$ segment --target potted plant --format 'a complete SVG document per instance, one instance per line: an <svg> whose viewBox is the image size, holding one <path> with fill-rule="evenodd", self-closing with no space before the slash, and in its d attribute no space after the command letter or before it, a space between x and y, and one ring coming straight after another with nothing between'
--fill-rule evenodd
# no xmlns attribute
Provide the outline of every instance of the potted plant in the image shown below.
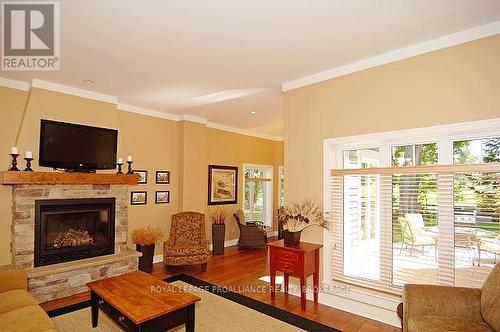
<svg viewBox="0 0 500 332"><path fill-rule="evenodd" d="M306 200L300 203L294 203L291 205L285 207L281 207L278 211L278 222L282 225L283 229L282 233L285 246L298 246L300 242L301 233L306 227L317 226L327 228L327 220L323 211L319 208L317 204L310 200Z"/></svg>
<svg viewBox="0 0 500 332"><path fill-rule="evenodd" d="M216 207L209 210L209 212L212 222L212 251L213 255L224 255L225 230L225 226L226 212L224 208L220 207Z"/></svg>
<svg viewBox="0 0 500 332"><path fill-rule="evenodd" d="M136 250L142 253L142 255L139 259L139 268L141 271L149 273L152 272L154 252L155 250L155 243L161 239L163 235L159 228L155 228L149 225L149 226L142 228L137 229L132 232L132 241L136 246Z"/></svg>

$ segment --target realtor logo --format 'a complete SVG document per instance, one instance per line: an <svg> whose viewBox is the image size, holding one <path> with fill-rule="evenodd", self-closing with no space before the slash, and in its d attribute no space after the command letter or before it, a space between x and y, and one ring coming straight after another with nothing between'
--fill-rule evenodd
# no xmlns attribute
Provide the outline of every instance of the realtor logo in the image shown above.
<svg viewBox="0 0 500 332"><path fill-rule="evenodd" d="M48 71L59 70L59 2L20 2L6 1L2 3L2 58L1 69L4 71Z"/></svg>

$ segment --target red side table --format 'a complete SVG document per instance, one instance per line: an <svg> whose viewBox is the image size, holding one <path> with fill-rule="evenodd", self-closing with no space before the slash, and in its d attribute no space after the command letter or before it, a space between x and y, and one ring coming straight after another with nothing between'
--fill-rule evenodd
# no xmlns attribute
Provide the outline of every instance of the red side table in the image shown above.
<svg viewBox="0 0 500 332"><path fill-rule="evenodd" d="M313 275L314 296L314 302L318 304L319 278L319 251L322 245L303 242L297 247L289 247L284 245L284 240L268 243L269 250L270 264L271 292L271 299L275 301L275 292L276 284L275 280L277 271L284 272L284 288L285 294L288 294L289 282L289 276L300 278L301 298L301 307L304 312L306 309L306 281L309 276Z"/></svg>

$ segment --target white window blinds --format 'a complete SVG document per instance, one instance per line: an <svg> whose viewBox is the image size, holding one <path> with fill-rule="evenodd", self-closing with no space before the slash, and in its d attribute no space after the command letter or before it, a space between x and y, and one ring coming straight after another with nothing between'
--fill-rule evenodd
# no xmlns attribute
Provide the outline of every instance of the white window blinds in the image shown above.
<svg viewBox="0 0 500 332"><path fill-rule="evenodd" d="M415 147L412 156L401 156L401 161L393 164L406 166L381 168L368 165L355 169L332 169L330 175L330 208L333 219L333 226L331 230L331 275L333 279L355 281L383 289L398 292L404 283L420 283L480 287L500 255L499 221L500 209L500 163L476 164L437 165L413 162L414 166L408 165L410 158L418 160ZM430 146L428 150L432 152L434 148Z"/></svg>

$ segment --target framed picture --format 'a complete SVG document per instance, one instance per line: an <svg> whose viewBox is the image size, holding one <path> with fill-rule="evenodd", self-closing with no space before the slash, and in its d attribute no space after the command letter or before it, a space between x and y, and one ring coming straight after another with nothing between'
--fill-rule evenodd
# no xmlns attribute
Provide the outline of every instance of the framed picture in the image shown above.
<svg viewBox="0 0 500 332"><path fill-rule="evenodd" d="M155 203L158 204L166 204L170 202L170 191L156 191Z"/></svg>
<svg viewBox="0 0 500 332"><path fill-rule="evenodd" d="M156 184L170 184L170 171L156 171Z"/></svg>
<svg viewBox="0 0 500 332"><path fill-rule="evenodd" d="M209 165L208 194L208 205L235 204L237 203L238 184L238 167L231 166Z"/></svg>
<svg viewBox="0 0 500 332"><path fill-rule="evenodd" d="M139 176L138 184L147 184L147 179L148 171L146 170L133 170L134 174L140 175Z"/></svg>
<svg viewBox="0 0 500 332"><path fill-rule="evenodd" d="M147 192L145 191L132 191L131 194L131 200L130 204L133 205L146 205L147 203Z"/></svg>

